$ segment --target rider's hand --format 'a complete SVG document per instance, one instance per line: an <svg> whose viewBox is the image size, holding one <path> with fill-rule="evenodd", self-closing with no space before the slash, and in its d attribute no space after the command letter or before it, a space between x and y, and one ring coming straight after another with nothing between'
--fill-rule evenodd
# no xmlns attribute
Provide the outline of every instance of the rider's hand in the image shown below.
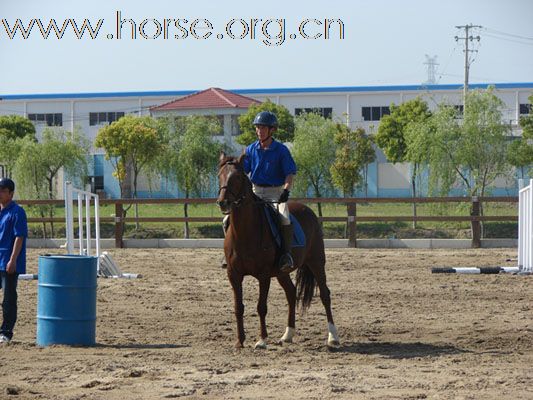
<svg viewBox="0 0 533 400"><path fill-rule="evenodd" d="M284 203L288 201L290 192L288 189L284 189L279 198L278 202L280 203Z"/></svg>

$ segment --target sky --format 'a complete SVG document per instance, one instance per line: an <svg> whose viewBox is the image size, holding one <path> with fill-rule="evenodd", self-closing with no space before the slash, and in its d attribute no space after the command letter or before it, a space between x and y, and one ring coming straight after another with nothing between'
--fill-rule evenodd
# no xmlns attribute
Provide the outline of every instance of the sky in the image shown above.
<svg viewBox="0 0 533 400"><path fill-rule="evenodd" d="M351 86L416 85L428 80L425 54L437 58L436 76L437 84L462 83L464 79L464 40L456 41L455 36L464 37L465 31L455 27L470 24L482 26L470 32L475 39L469 45L478 52L471 53L470 83L533 82L533 0L380 0L304 0L235 1L105 0L80 1L72 0L0 0L0 95L15 94L200 90L210 87L233 89ZM43 38L39 26L45 31L52 18L60 29L66 23L64 32L60 40L52 30L47 40ZM80 30L86 18L97 34L93 39L86 30L81 39L76 38L71 19ZM18 31L12 35L17 19L26 28L34 23L26 38ZM329 19L329 37L325 27ZM135 38L131 32L135 24Z"/></svg>

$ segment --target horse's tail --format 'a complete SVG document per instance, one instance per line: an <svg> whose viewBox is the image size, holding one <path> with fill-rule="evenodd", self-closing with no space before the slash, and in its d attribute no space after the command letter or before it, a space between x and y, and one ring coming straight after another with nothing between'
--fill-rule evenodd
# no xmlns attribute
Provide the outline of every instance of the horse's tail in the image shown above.
<svg viewBox="0 0 533 400"><path fill-rule="evenodd" d="M308 266L304 264L304 265L297 270L296 280L297 294L297 300L303 313L310 307L311 302L314 295L316 284L315 278L312 272Z"/></svg>

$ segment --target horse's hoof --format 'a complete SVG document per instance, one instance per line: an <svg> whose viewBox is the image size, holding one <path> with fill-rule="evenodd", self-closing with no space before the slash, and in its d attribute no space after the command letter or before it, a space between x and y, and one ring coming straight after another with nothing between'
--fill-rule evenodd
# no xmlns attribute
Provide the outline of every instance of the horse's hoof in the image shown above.
<svg viewBox="0 0 533 400"><path fill-rule="evenodd" d="M238 341L237 341L235 345L235 349L242 349L244 347L242 342Z"/></svg>
<svg viewBox="0 0 533 400"><path fill-rule="evenodd" d="M266 350L267 348L267 342L262 339L255 344L255 345L254 349L259 350Z"/></svg>
<svg viewBox="0 0 533 400"><path fill-rule="evenodd" d="M284 343L293 343L293 337L295 332L295 328L287 327L285 332L278 342L279 345L282 345Z"/></svg>
<svg viewBox="0 0 533 400"><path fill-rule="evenodd" d="M339 341L337 340L329 340L327 343L328 348L333 349L337 349L341 346Z"/></svg>

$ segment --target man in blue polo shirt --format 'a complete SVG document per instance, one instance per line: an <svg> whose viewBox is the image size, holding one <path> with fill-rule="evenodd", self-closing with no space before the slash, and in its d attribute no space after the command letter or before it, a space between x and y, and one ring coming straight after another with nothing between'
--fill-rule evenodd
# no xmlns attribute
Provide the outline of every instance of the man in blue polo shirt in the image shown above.
<svg viewBox="0 0 533 400"><path fill-rule="evenodd" d="M26 251L27 223L26 214L23 208L13 201L15 186L14 182L8 178L1 178L0 183L0 281L3 292L3 301L2 305L3 313L3 322L0 329L0 343L7 343L12 339L14 326L17 318L17 292L18 274L25 274L26 262Z"/></svg>
<svg viewBox="0 0 533 400"><path fill-rule="evenodd" d="M277 202L281 221L282 253L279 264L282 272L289 272L293 265L291 250L293 230L289 217L289 210L287 204L294 177L297 171L296 165L287 147L283 144L273 139L272 135L277 130L278 124L276 115L268 111L264 111L257 114L253 122L258 140L247 147L244 162L244 171L248 174L253 185L253 191L257 196L266 201ZM227 230L228 219L225 219L225 230Z"/></svg>

